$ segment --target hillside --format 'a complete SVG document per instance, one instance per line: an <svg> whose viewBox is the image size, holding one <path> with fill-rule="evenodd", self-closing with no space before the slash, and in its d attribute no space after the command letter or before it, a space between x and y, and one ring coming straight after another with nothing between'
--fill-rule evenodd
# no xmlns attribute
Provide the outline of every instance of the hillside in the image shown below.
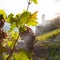
<svg viewBox="0 0 60 60"><path fill-rule="evenodd" d="M47 24L44 26L40 26L38 30L39 33L37 35L35 39L34 50L34 60L60 60L60 17L56 17L58 18L53 18L55 19L51 20L51 23ZM41 28L40 29L40 27L41 27Z"/></svg>

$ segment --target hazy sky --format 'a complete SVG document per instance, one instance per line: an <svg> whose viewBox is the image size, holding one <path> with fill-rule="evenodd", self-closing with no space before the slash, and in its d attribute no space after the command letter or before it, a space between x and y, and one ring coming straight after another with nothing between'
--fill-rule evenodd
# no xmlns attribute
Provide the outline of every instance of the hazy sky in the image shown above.
<svg viewBox="0 0 60 60"><path fill-rule="evenodd" d="M30 6L29 11L31 11L33 14L34 11L38 11L38 20L40 24L42 15L43 14L45 14L46 18L46 19L50 19L57 15L60 15L60 0L38 0L38 5L36 5L32 3ZM7 12L5 13L9 13L8 14L12 12L13 13L15 14L20 12L20 14L23 10L24 9L28 8L27 7L27 1L29 0L0 0L0 9L3 9Z"/></svg>
<svg viewBox="0 0 60 60"><path fill-rule="evenodd" d="M33 2L30 6L29 11L31 11L33 14L34 11L38 11L38 17L37 15L38 19L38 22L41 23L42 14L45 14L46 20L49 19L51 19L58 15L60 15L60 0L38 0L38 5L35 5ZM26 9L27 7L27 1L29 0L0 0L0 9L4 9L5 10L7 14L12 13L17 14L18 13L22 13L23 9Z"/></svg>

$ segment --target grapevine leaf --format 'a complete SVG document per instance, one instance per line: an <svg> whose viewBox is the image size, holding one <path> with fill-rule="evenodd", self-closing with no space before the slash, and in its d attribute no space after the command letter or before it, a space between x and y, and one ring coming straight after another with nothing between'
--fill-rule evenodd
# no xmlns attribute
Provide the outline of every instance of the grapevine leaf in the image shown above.
<svg viewBox="0 0 60 60"><path fill-rule="evenodd" d="M14 55L14 60L29 60L28 56L24 53L26 52L21 51L18 53L14 53L13 57Z"/></svg>
<svg viewBox="0 0 60 60"><path fill-rule="evenodd" d="M11 14L7 16L9 17L13 17L15 15L11 13Z"/></svg>
<svg viewBox="0 0 60 60"><path fill-rule="evenodd" d="M16 26L19 27L20 24L19 23L21 15L22 14L17 14L15 17L16 20L15 21Z"/></svg>
<svg viewBox="0 0 60 60"><path fill-rule="evenodd" d="M9 26L11 26L9 31L11 32L12 31L16 28L16 24L14 23Z"/></svg>
<svg viewBox="0 0 60 60"><path fill-rule="evenodd" d="M15 17L15 18L17 21L15 22L19 22L21 15L22 14L17 14Z"/></svg>
<svg viewBox="0 0 60 60"><path fill-rule="evenodd" d="M23 32L27 30L26 28L28 27L24 26L19 28L19 32Z"/></svg>
<svg viewBox="0 0 60 60"><path fill-rule="evenodd" d="M20 49L20 51L25 53L28 57L29 58L33 57L32 56L32 52L30 51L28 51L24 49Z"/></svg>
<svg viewBox="0 0 60 60"><path fill-rule="evenodd" d="M15 32L14 30L9 33L13 33L9 35L12 35L9 37L11 37L10 41L11 39L16 40L18 36L18 32Z"/></svg>
<svg viewBox="0 0 60 60"><path fill-rule="evenodd" d="M13 31L12 32L12 37L15 39L17 39L18 35L18 33Z"/></svg>
<svg viewBox="0 0 60 60"><path fill-rule="evenodd" d="M30 12L25 12L21 14L20 20L20 24L25 24L29 18L31 14Z"/></svg>
<svg viewBox="0 0 60 60"><path fill-rule="evenodd" d="M33 13L30 17L28 21L29 23L29 21L33 21L37 20L36 16L37 18L37 14L38 12L37 11Z"/></svg>
<svg viewBox="0 0 60 60"><path fill-rule="evenodd" d="M31 26L35 26L39 23L36 22L37 18L36 17L38 12L37 11L35 12L31 15L29 19L26 23L27 25Z"/></svg>
<svg viewBox="0 0 60 60"><path fill-rule="evenodd" d="M12 14L8 15L7 22L12 24L13 23L15 22L14 14L10 13Z"/></svg>
<svg viewBox="0 0 60 60"><path fill-rule="evenodd" d="M30 0L36 4L38 4L38 1L36 0Z"/></svg>
<svg viewBox="0 0 60 60"><path fill-rule="evenodd" d="M10 30L8 31L10 31L14 30L17 26L16 25L16 19L14 18L14 14L11 13L8 17L7 20L8 23L10 23Z"/></svg>
<svg viewBox="0 0 60 60"><path fill-rule="evenodd" d="M29 26L35 26L39 23L35 21L31 21L26 24Z"/></svg>
<svg viewBox="0 0 60 60"><path fill-rule="evenodd" d="M7 54L4 55L4 60L6 60L9 55Z"/></svg>
<svg viewBox="0 0 60 60"><path fill-rule="evenodd" d="M15 45L15 40L12 40L7 42L9 48L13 49L14 43Z"/></svg>
<svg viewBox="0 0 60 60"><path fill-rule="evenodd" d="M17 18L21 19L20 18L21 14L17 14L16 17Z"/></svg>
<svg viewBox="0 0 60 60"><path fill-rule="evenodd" d="M5 10L0 10L0 16L2 14L4 18L5 20L6 18L7 17L5 12L3 11Z"/></svg>
<svg viewBox="0 0 60 60"><path fill-rule="evenodd" d="M15 39L16 40L18 36L18 32L11 31L12 34L10 36L11 38L7 41L8 47L10 47L12 50L15 43Z"/></svg>
<svg viewBox="0 0 60 60"><path fill-rule="evenodd" d="M7 43L9 48L10 46L10 49L13 42L11 41L8 41Z"/></svg>
<svg viewBox="0 0 60 60"><path fill-rule="evenodd" d="M31 16L31 19L36 18L38 11L34 12Z"/></svg>

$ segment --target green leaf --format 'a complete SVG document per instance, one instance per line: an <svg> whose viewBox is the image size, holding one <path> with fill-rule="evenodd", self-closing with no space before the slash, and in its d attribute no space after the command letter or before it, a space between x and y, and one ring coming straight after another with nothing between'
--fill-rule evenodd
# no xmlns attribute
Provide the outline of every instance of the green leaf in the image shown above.
<svg viewBox="0 0 60 60"><path fill-rule="evenodd" d="M10 47L11 48L13 42L11 41L8 41L7 43L9 48Z"/></svg>
<svg viewBox="0 0 60 60"><path fill-rule="evenodd" d="M5 55L4 56L4 60L7 60L7 59L9 55L7 54ZM13 57L10 57L8 60L13 60Z"/></svg>
<svg viewBox="0 0 60 60"><path fill-rule="evenodd" d="M32 52L28 50L28 51L24 49L20 49L20 51L25 53L28 57L30 59L32 56Z"/></svg>
<svg viewBox="0 0 60 60"><path fill-rule="evenodd" d="M12 31L10 32L12 33L11 36L13 39L13 40L17 39L18 36L18 32Z"/></svg>
<svg viewBox="0 0 60 60"><path fill-rule="evenodd" d="M10 34L11 32L9 40L7 40L7 44L9 48L13 49L13 47L18 36L18 32L11 31Z"/></svg>
<svg viewBox="0 0 60 60"><path fill-rule="evenodd" d="M11 14L7 16L9 17L13 17L15 15L11 13Z"/></svg>
<svg viewBox="0 0 60 60"><path fill-rule="evenodd" d="M7 22L12 24L13 23L15 22L14 14L10 13L12 14L8 15Z"/></svg>
<svg viewBox="0 0 60 60"><path fill-rule="evenodd" d="M11 26L9 31L11 32L12 31L17 27L15 23L13 23L9 26Z"/></svg>
<svg viewBox="0 0 60 60"><path fill-rule="evenodd" d="M16 20L15 21L16 26L19 27L20 25L19 21L20 21L21 14L17 14L15 17Z"/></svg>
<svg viewBox="0 0 60 60"><path fill-rule="evenodd" d="M28 56L23 52L18 52L20 53L14 53L14 54L13 57L14 55L14 60L29 60Z"/></svg>
<svg viewBox="0 0 60 60"><path fill-rule="evenodd" d="M21 14L16 14L16 17L14 18L20 19Z"/></svg>
<svg viewBox="0 0 60 60"><path fill-rule="evenodd" d="M7 17L5 12L3 11L5 10L0 10L0 16L2 14L4 18L5 20L6 18Z"/></svg>
<svg viewBox="0 0 60 60"><path fill-rule="evenodd" d="M14 43L15 45L15 40L14 39L12 40L7 42L9 48L12 49L13 49Z"/></svg>
<svg viewBox="0 0 60 60"><path fill-rule="evenodd" d="M30 12L25 12L21 14L20 20L20 24L25 24L29 18L31 14Z"/></svg>
<svg viewBox="0 0 60 60"><path fill-rule="evenodd" d="M39 23L35 21L31 21L26 24L29 26L35 26Z"/></svg>
<svg viewBox="0 0 60 60"><path fill-rule="evenodd" d="M6 60L9 55L4 55L4 60Z"/></svg>
<svg viewBox="0 0 60 60"><path fill-rule="evenodd" d="M30 0L36 4L38 4L38 1L36 0Z"/></svg>
<svg viewBox="0 0 60 60"><path fill-rule="evenodd" d="M26 23L28 26L35 26L39 23L36 22L37 18L36 19L38 11L37 13L37 11L32 14L31 15L29 19Z"/></svg>

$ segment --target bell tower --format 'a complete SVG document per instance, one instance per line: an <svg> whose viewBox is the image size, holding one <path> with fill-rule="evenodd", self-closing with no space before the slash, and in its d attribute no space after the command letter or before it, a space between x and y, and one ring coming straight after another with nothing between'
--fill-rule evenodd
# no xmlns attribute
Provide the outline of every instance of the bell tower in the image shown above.
<svg viewBox="0 0 60 60"><path fill-rule="evenodd" d="M42 14L42 22L44 22L45 18L45 14Z"/></svg>

